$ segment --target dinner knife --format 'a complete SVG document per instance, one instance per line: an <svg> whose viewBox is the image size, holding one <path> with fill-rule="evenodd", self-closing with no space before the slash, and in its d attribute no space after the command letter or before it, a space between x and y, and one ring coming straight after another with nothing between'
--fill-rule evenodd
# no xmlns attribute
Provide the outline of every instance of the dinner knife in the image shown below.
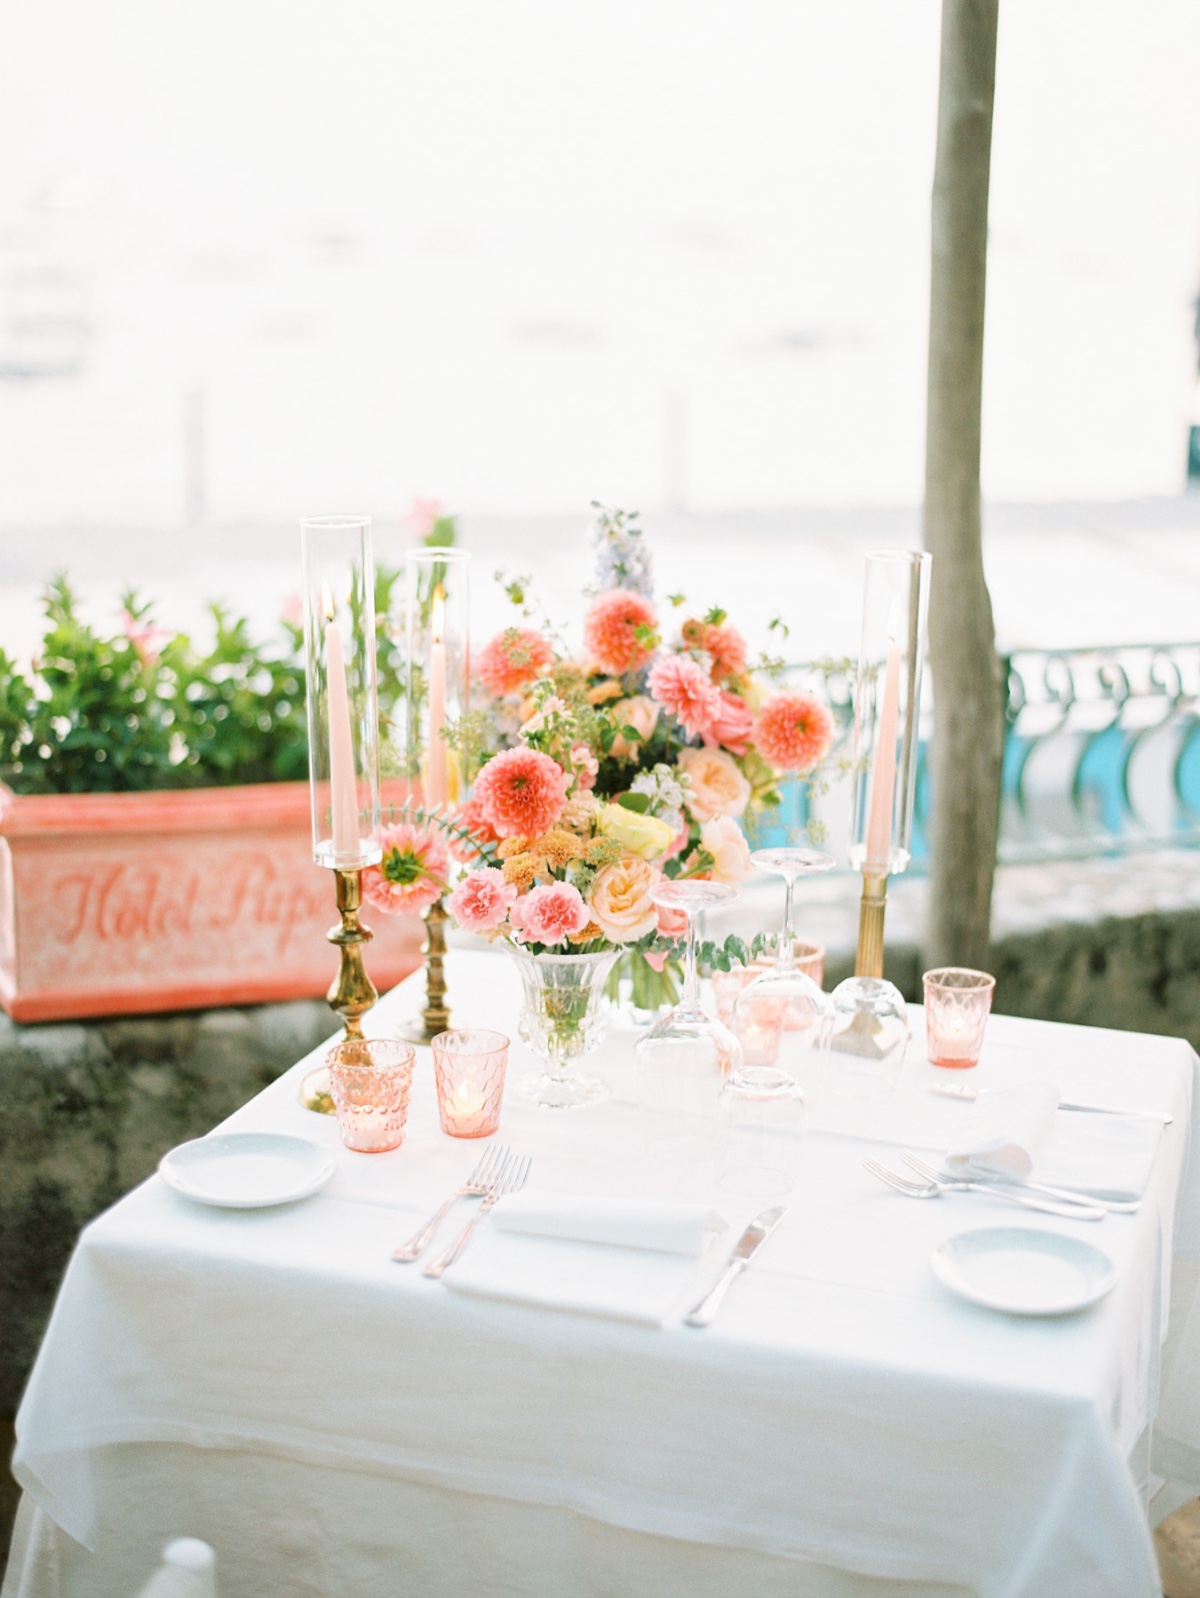
<svg viewBox="0 0 1200 1598"><path fill-rule="evenodd" d="M764 1211L749 1224L735 1245L720 1275L712 1287L685 1318L685 1324L697 1327L707 1326L713 1320L732 1282L747 1266L750 1260L770 1235L786 1212L785 1206Z"/></svg>
<svg viewBox="0 0 1200 1598"><path fill-rule="evenodd" d="M1156 1121L1166 1126L1172 1124L1174 1118L1169 1112L1093 1105L1060 1100L1058 1108L1065 1111L1086 1112L1129 1116ZM974 1085L944 1082L931 1084L929 1091L940 1095L971 1102L980 1097L981 1089Z"/></svg>

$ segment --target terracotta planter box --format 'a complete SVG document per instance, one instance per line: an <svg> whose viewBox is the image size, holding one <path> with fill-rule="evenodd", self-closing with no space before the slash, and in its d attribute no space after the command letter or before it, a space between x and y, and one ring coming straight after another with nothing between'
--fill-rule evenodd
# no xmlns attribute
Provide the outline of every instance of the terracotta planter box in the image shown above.
<svg viewBox="0 0 1200 1598"><path fill-rule="evenodd" d="M337 970L337 955L324 936L337 919L332 876L312 862L307 783L290 783L145 794L17 796L0 783L0 1004L21 1022L257 1003L324 995ZM382 993L418 966L424 929L420 919L373 914L367 906L363 918L376 936L365 952L368 971Z"/></svg>

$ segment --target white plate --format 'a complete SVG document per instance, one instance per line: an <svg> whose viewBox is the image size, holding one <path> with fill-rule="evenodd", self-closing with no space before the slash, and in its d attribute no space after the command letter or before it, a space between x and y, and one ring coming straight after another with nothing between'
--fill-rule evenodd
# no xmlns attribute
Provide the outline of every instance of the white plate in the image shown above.
<svg viewBox="0 0 1200 1598"><path fill-rule="evenodd" d="M1092 1244L1048 1230L1020 1227L989 1227L959 1233L943 1241L932 1253L929 1264L942 1284L974 1303L1018 1315L1043 1316L1067 1314L1089 1306L1107 1294L1115 1284L1116 1274L1111 1258Z"/></svg>
<svg viewBox="0 0 1200 1598"><path fill-rule="evenodd" d="M308 1196L323 1187L336 1170L336 1160L330 1152L313 1143L297 1137L267 1133L236 1133L211 1136L186 1143L168 1152L159 1163L159 1171L166 1183L189 1199L221 1207L253 1208L288 1203Z"/></svg>

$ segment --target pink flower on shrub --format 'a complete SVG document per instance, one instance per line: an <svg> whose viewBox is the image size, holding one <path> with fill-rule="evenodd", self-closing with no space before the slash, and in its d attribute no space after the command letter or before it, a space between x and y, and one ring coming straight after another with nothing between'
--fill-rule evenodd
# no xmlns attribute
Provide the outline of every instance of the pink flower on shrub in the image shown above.
<svg viewBox="0 0 1200 1598"><path fill-rule="evenodd" d="M649 673L648 686L655 700L677 719L690 736L704 733L721 709L720 690L713 684L697 662L687 655L667 655L658 660Z"/></svg>
<svg viewBox="0 0 1200 1598"><path fill-rule="evenodd" d="M752 713L742 698L726 690L719 690L720 706L703 735L705 743L710 746L721 745L735 755L744 756L748 750L754 718Z"/></svg>
<svg viewBox="0 0 1200 1598"><path fill-rule="evenodd" d="M485 933L497 929L504 921L510 907L517 897L517 887L506 882L501 870L491 867L483 867L468 874L447 900L447 906L460 927L476 933Z"/></svg>
<svg viewBox="0 0 1200 1598"><path fill-rule="evenodd" d="M584 624L584 639L589 654L603 671L618 676L645 665L653 653L654 643L649 636L657 629L657 617L651 604L640 594L622 589L613 589L598 595L589 608Z"/></svg>
<svg viewBox="0 0 1200 1598"><path fill-rule="evenodd" d="M754 723L753 736L758 750L771 765L782 771L806 772L818 765L828 752L834 740L835 726L832 715L826 706L813 696L800 691L784 691L774 695L764 703Z"/></svg>
<svg viewBox="0 0 1200 1598"><path fill-rule="evenodd" d="M143 666L149 668L156 664L160 657L159 643L171 637L170 630L136 618L127 610L122 610L120 620L123 633L132 645Z"/></svg>
<svg viewBox="0 0 1200 1598"><path fill-rule="evenodd" d="M569 779L567 773L545 753L526 748L516 748L501 752L486 763L477 777L474 798L479 814L495 831L499 837L537 837L549 830L561 815L565 803Z"/></svg>
<svg viewBox="0 0 1200 1598"><path fill-rule="evenodd" d="M509 627L491 639L481 652L478 663L479 677L493 694L504 695L515 693L533 683L547 671L553 662L553 651L548 641L536 630Z"/></svg>
<svg viewBox="0 0 1200 1598"><path fill-rule="evenodd" d="M362 872L362 896L375 908L386 914L413 914L425 909L439 898L447 886L446 878L450 865L450 854L442 835L433 829L417 828L406 822L384 828L380 835L383 851L381 861Z"/></svg>
<svg viewBox="0 0 1200 1598"><path fill-rule="evenodd" d="M582 932L590 920L589 912L577 888L570 884L558 881L539 885L515 901L509 909L510 924L519 941L552 945L564 942L571 936Z"/></svg>

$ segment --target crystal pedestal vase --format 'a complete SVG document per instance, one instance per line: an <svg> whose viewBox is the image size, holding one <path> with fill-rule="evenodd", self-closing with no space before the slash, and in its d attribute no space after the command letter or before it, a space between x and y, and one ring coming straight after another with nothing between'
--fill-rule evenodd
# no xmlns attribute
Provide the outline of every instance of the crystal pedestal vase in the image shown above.
<svg viewBox="0 0 1200 1598"><path fill-rule="evenodd" d="M517 1091L548 1109L570 1109L596 1102L608 1094L599 1079L578 1069L575 1063L597 1045L603 1032L602 1000L606 982L617 956L617 950L581 955L534 954L515 946L511 950L523 983L524 999L519 1025L520 1036L546 1063L546 1069L517 1084Z"/></svg>

